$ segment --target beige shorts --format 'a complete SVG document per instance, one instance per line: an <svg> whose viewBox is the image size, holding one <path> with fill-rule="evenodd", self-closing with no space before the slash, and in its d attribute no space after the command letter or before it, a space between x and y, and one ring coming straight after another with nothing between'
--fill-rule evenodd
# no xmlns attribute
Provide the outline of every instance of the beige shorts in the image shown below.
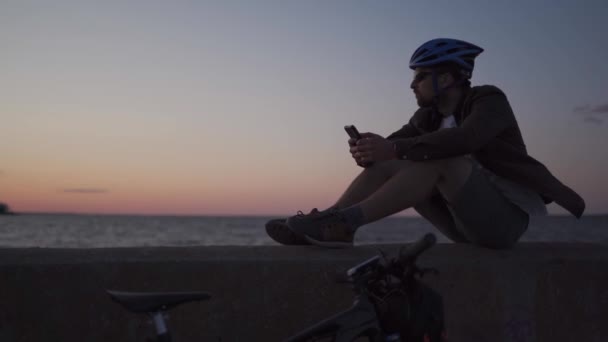
<svg viewBox="0 0 608 342"><path fill-rule="evenodd" d="M433 197L429 204L435 206L434 210L449 212L452 220L447 222L443 220L435 226L450 239L457 242L471 243L490 248L510 248L515 244L527 229L529 222L529 215L508 199L503 194L489 178L487 173L474 165L470 176L452 202L448 202L439 194Z"/></svg>

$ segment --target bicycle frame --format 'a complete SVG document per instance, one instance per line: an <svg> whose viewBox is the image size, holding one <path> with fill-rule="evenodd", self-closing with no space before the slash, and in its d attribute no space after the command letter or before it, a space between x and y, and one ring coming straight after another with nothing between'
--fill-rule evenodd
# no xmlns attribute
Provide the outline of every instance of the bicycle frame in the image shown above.
<svg viewBox="0 0 608 342"><path fill-rule="evenodd" d="M287 339L286 342L316 341L314 340L331 338L332 342L350 342L360 337L368 337L369 341L376 342L384 341L384 335L380 327L377 315L374 306L369 299L367 295L360 295L356 299L352 307L331 317L327 318Z"/></svg>

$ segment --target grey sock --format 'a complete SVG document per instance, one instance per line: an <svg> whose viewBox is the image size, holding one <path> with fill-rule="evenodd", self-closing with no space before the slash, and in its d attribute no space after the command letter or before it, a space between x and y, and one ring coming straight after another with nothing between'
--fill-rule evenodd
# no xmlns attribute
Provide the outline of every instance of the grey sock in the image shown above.
<svg viewBox="0 0 608 342"><path fill-rule="evenodd" d="M353 230L355 230L359 227L365 224L365 218L362 210L359 205L355 205L348 207L339 211L345 216L346 221Z"/></svg>

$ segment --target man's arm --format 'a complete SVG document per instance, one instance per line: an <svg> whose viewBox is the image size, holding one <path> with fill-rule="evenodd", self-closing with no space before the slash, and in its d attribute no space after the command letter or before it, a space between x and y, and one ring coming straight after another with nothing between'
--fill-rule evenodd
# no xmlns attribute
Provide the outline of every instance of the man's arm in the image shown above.
<svg viewBox="0 0 608 342"><path fill-rule="evenodd" d="M459 127L439 130L419 136L395 140L395 149L399 158L419 161L445 158L469 154L477 151L511 125L515 124L515 117L506 97L502 92L498 91L473 99L471 114L463 121Z"/></svg>
<svg viewBox="0 0 608 342"><path fill-rule="evenodd" d="M400 139L404 139L411 138L417 136L418 136L422 133L414 126L412 119L417 115L415 113L414 115L406 125L402 126L402 128L397 131L396 131L389 135L386 139L389 140L394 141Z"/></svg>

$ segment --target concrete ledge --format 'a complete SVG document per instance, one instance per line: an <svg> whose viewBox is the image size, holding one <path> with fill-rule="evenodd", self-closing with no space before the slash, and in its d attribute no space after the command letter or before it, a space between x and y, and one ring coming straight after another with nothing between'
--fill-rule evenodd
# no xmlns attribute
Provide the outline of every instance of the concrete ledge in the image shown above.
<svg viewBox="0 0 608 342"><path fill-rule="evenodd" d="M328 250L311 247L230 247L63 249L0 249L0 341L144 341L151 327L146 324L147 318L129 314L109 300L103 289L154 291L198 290L210 292L214 297L209 301L183 305L172 312L170 323L177 341L279 341L312 323L350 305L353 299L348 286L332 282L335 274L375 254L378 247L395 254L399 245L373 246L367 245L348 250ZM421 258L420 265L437 267L442 274L424 278L444 295L449 341L499 342L504 341L608 341L608 249L606 245L526 243L510 251L494 251L455 244L440 244Z"/></svg>

